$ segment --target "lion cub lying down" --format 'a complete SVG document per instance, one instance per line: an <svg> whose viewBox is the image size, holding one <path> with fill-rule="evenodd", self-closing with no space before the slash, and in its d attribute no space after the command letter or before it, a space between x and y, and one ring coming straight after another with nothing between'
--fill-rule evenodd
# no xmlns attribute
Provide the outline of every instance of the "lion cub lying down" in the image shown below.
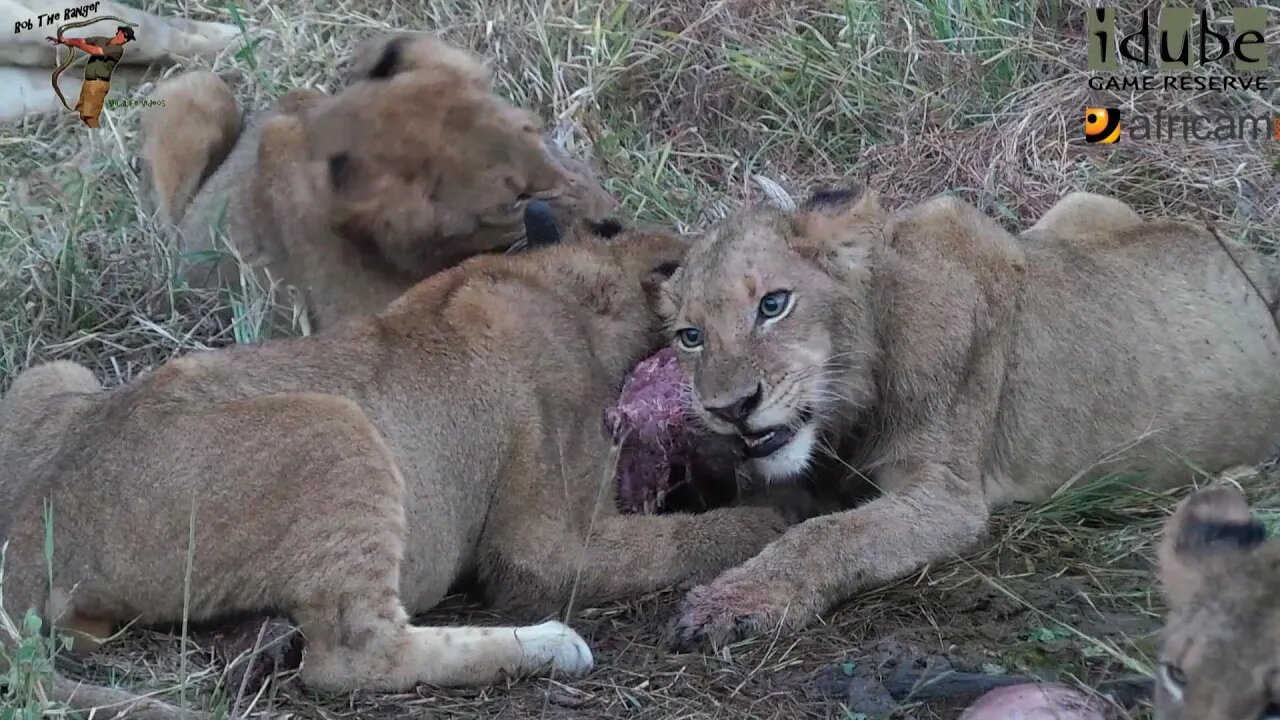
<svg viewBox="0 0 1280 720"><path fill-rule="evenodd" d="M377 311L422 278L472 255L507 249L524 241L522 214L531 201L549 201L556 218L604 220L617 205L583 167L569 166L545 143L537 116L513 106L493 91L491 78L477 56L428 36L393 35L361 44L351 62L346 85L332 96L313 90L293 90L276 107L256 117L242 133L240 112L227 84L208 71L192 72L161 83L154 95L165 103L143 114L144 166L161 218L175 225L188 281L206 287L240 283L237 261L221 251L220 232L253 271L260 285L276 279L301 291L314 328Z"/></svg>
<svg viewBox="0 0 1280 720"><path fill-rule="evenodd" d="M544 615L573 597L578 606L708 578L752 555L781 533L783 520L766 508L727 508L696 515L622 516L615 510L612 447L601 418L627 370L661 343L663 330L647 299L686 250L683 241L666 233L626 232L609 239L586 230L561 244L525 253L476 257L423 281L379 314L314 336L209 351L174 360L125 386L105 392L85 368L61 361L20 373L0 407L0 534L9 544L3 602L13 618L33 606L63 627L102 632L106 623L178 621L182 616L189 530L194 532L189 612L194 621L239 611L282 611L290 614L306 638L302 680L320 690L403 690L417 684L493 683L503 673L587 670L592 658L582 639L560 622L508 628L412 627L408 617L429 610L457 583L467 578L493 606ZM42 512L46 498L53 506L53 590L46 591Z"/></svg>
<svg viewBox="0 0 1280 720"><path fill-rule="evenodd" d="M1266 528L1252 516L1244 496L1232 486L1218 485L1196 492L1182 502L1165 527L1159 553L1161 581L1170 607L1164 631L1155 696L1156 715L1161 720L1268 720L1280 717L1280 602L1280 541L1268 540Z"/></svg>
<svg viewBox="0 0 1280 720"><path fill-rule="evenodd" d="M784 627L795 630L860 589L899 578L964 550L984 533L991 510L1016 502L1041 502L1068 482L1087 483L1111 473L1138 476L1157 489L1186 481L1194 467L1209 471L1265 460L1280 441L1280 338L1266 303L1208 231L1187 223L1143 219L1122 202L1084 193L1067 196L1018 239L959 199L941 197L888 214L871 194L856 198L826 192L799 213L752 210L725 221L694 244L681 268L662 286L663 307L697 416L713 431L740 439L751 470L766 479L786 480L829 458L865 474L880 496L858 508L801 522L750 561L689 593L676 629L683 644ZM1257 254L1239 247L1234 254L1270 299L1280 293L1280 281Z"/></svg>

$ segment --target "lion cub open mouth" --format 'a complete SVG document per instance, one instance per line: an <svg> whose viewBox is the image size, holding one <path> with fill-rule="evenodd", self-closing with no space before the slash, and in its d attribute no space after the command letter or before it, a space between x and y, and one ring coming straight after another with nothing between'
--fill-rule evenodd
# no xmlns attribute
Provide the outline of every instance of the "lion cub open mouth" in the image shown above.
<svg viewBox="0 0 1280 720"><path fill-rule="evenodd" d="M804 408L794 424L776 426L756 432L744 432L739 434L744 444L744 453L747 458L754 459L760 459L772 455L792 442L812 418L812 411L808 408Z"/></svg>

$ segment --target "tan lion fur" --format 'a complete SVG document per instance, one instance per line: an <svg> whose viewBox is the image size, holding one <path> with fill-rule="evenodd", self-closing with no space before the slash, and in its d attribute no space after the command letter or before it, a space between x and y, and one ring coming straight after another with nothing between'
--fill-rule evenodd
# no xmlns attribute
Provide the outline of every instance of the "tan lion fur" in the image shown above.
<svg viewBox="0 0 1280 720"><path fill-rule="evenodd" d="M520 254L478 256L426 279L377 315L314 335L204 352L179 358L120 388L103 391L85 368L62 361L21 372L0 405L0 530L8 544L3 605L14 618L33 606L63 627L92 628L129 622L166 623L182 618L189 524L195 522L189 617L196 622L236 611L284 611L295 619L307 641L301 679L318 690L405 690L418 683L475 684L551 666L570 673L590 667L590 653L576 633L559 623L503 628L413 628L407 618L432 608L454 585L471 586L494 607L536 618L558 610L571 598L576 607L683 583L702 582L749 557L780 535L786 523L769 509L737 507L693 515L623 516L615 508L614 450L603 425L603 409L615 398L626 371L662 344L662 326L651 305L658 284L684 254L685 242L664 232L631 231L607 240L585 231L561 244ZM43 509L46 498L53 507L53 590L46 592Z"/></svg>
<svg viewBox="0 0 1280 720"><path fill-rule="evenodd" d="M242 128L240 112L226 83L208 71L191 72L160 83L153 96L164 104L148 109L143 118L143 168L161 220L175 228L183 272L193 286L241 288L236 252L250 269L251 281L264 289L278 281L278 301L309 309L311 328L325 327L344 318L376 312L424 277L473 255L508 249L523 242L522 210L531 200L548 200L558 218L604 220L617 205L582 164L568 164L547 145L538 117L498 97L478 56L429 36L393 34L357 46L343 87L332 95L309 89L294 90ZM283 317L285 328L296 323L293 317Z"/></svg>
<svg viewBox="0 0 1280 720"><path fill-rule="evenodd" d="M1219 484L1199 491L1184 500L1166 524L1159 550L1160 577L1169 607L1163 634L1155 690L1156 717L1160 720L1253 720L1275 716L1280 708L1280 540L1268 539L1265 527L1252 516L1245 497L1231 485Z"/></svg>
<svg viewBox="0 0 1280 720"><path fill-rule="evenodd" d="M983 535L991 511L1014 502L1041 502L1069 483L1085 484L1110 474L1137 476L1156 489L1187 482L1194 472L1263 461L1280 443L1280 337L1263 300L1208 231L1189 223L1141 217L1116 200L1081 193L1068 196L1018 238L956 198L940 197L888 214L869 192L856 202L827 195L794 214L760 208L726 220L694 245L681 269L662 288L671 329L700 328L702 346L677 352L691 388L695 413L711 430L732 435L740 430L708 412L707 407L727 407L761 387L763 393L741 425L752 434L778 426L799 427L794 441L748 467L764 479L783 480L827 464L854 468L880 495L858 508L801 522L752 560L688 594L675 630L682 644L784 627L795 630L861 589L905 576L928 563L956 556ZM1260 255L1241 247L1233 253L1272 298L1280 290ZM761 296L779 289L793 291L791 309L773 322L755 314Z"/></svg>

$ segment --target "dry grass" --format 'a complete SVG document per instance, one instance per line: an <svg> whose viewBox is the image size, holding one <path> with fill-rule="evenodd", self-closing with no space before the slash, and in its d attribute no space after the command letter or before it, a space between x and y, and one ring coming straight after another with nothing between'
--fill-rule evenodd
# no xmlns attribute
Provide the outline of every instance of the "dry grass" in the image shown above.
<svg viewBox="0 0 1280 720"><path fill-rule="evenodd" d="M589 151L632 215L694 231L741 204L800 195L815 184L852 180L874 183L892 204L945 191L956 192L1013 228L1026 225L1070 189L1108 192L1145 211L1210 218L1225 236L1274 247L1280 220L1279 143L1165 140L1090 147L1079 136L1084 105L1117 106L1129 112L1276 113L1274 93L1106 93L1085 85L1083 3L913 0L877 4L860 0L682 0L660 3L583 0L254 0L233 11L227 4L165 0L137 4L163 13L245 23L244 38L212 66L235 82L242 103L259 108L292 86L332 87L335 63L354 40L385 28L434 29L491 57L503 93L543 112L572 151ZM859 598L800 638L760 638L714 655L670 655L658 642L674 594L576 613L571 619L597 651L599 669L582 681L539 680L471 692L429 689L403 696L314 697L283 671L265 684L232 682L236 672L198 641L185 656L173 635L146 631L93 658L89 677L147 688L174 688L185 676L198 703L265 717L536 716L714 717L863 717L886 658L945 657L958 668L980 673L1023 672L1095 684L1148 668L1159 608L1147 562L1155 529L1174 498L1124 492L1075 494L1028 515L1006 514L981 553ZM136 110L108 110L101 130L89 133L68 115L31 119L0 137L0 391L26 365L56 357L83 361L112 386L182 352L261 337L250 326L224 327L213 317L214 296L182 286L139 194L131 160L138 150ZM901 711L916 717L953 717L946 703L920 707L908 700ZM436 620L489 619L462 605L433 613ZM1215 14L1228 17L1232 3L1213 2ZM1267 507L1280 507L1280 499L1261 491Z"/></svg>

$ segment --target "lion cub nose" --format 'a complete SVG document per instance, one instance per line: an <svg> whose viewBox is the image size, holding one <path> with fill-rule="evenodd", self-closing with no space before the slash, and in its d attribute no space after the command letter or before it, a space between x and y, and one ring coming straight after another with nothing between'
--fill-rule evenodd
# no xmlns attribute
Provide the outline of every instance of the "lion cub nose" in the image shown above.
<svg viewBox="0 0 1280 720"><path fill-rule="evenodd" d="M523 216L528 247L538 248L556 244L561 240L554 212L548 203L542 200L532 200L526 206Z"/></svg>
<svg viewBox="0 0 1280 720"><path fill-rule="evenodd" d="M751 394L742 396L728 404L716 406L705 405L706 410L713 415L731 424L738 425L742 424L746 419L759 405L763 392L762 384L758 383Z"/></svg>

